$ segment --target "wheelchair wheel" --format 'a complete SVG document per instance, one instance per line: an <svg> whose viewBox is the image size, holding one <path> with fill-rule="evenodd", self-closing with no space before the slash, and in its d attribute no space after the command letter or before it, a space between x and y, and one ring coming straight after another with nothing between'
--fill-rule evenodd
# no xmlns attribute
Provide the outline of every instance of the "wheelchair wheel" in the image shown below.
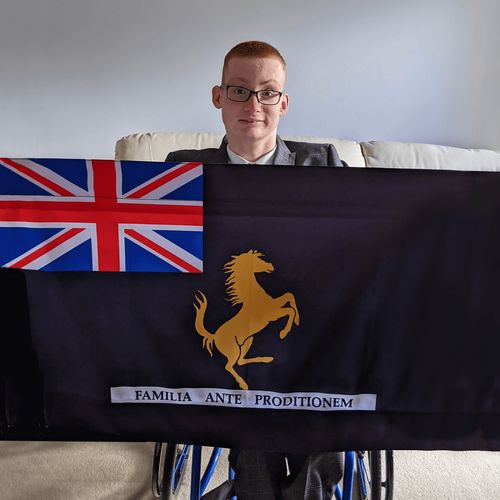
<svg viewBox="0 0 500 500"><path fill-rule="evenodd" d="M171 500L180 491L181 487L188 462L190 446L171 443L166 443L166 451L162 453L163 443L156 442L153 459L152 486L152 491L154 496L163 500Z"/></svg>
<svg viewBox="0 0 500 500"><path fill-rule="evenodd" d="M366 452L360 451L357 458L358 468L358 472L357 476L358 482L358 491L360 500L393 500L393 494L394 473L393 462L393 450L382 451L378 450L373 450Z"/></svg>
<svg viewBox="0 0 500 500"><path fill-rule="evenodd" d="M369 451L369 459L371 474L371 495L369 498L372 500L393 500L393 483L394 479L393 456L393 450L388 450L382 451L378 450Z"/></svg>

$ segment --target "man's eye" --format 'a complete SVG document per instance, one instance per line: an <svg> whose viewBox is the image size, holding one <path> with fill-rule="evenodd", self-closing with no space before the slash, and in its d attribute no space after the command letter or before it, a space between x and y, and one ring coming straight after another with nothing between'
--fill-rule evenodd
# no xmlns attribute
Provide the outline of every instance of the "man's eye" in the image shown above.
<svg viewBox="0 0 500 500"><path fill-rule="evenodd" d="M277 91L269 90L264 90L260 92L261 96L265 98L269 98L277 96L279 94Z"/></svg>
<svg viewBox="0 0 500 500"><path fill-rule="evenodd" d="M247 90L243 88L238 87L234 87L232 90L232 93L236 95L243 95L247 93Z"/></svg>

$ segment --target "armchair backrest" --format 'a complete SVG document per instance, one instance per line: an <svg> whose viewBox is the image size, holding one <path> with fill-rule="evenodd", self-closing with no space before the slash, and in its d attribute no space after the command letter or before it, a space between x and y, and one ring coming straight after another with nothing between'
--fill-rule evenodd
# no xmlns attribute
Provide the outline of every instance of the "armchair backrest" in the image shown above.
<svg viewBox="0 0 500 500"><path fill-rule="evenodd" d="M158 132L130 134L118 140L115 147L115 158L123 160L135 160L164 161L169 152L181 149L198 149L219 147L224 134L204 133ZM365 161L359 144L354 141L327 138L282 136L285 139L318 143L333 143L341 158L351 166L365 167Z"/></svg>
<svg viewBox="0 0 500 500"><path fill-rule="evenodd" d="M283 136L284 139L318 143L333 143L341 158L353 167L415 168L420 169L468 170L500 171L500 152L483 149L468 149L437 145L381 141L359 142L330 138ZM115 158L122 160L164 161L169 152L181 149L201 149L219 146L224 135L212 133L158 132L147 132L128 135L118 140L115 147Z"/></svg>

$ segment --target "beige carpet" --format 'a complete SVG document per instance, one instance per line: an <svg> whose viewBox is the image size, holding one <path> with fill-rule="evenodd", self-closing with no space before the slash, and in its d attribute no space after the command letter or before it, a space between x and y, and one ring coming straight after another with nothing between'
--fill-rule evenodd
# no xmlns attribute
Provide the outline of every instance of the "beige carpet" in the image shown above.
<svg viewBox="0 0 500 500"><path fill-rule="evenodd" d="M0 442L0 499L8 500L140 500L153 498L150 485L153 447L152 443L84 443L52 442Z"/></svg>
<svg viewBox="0 0 500 500"><path fill-rule="evenodd" d="M151 474L153 443L86 443L0 442L0 500L142 500L154 498L151 492ZM395 456L395 500L469 500L479 498L483 500L500 500L500 453L486 452L436 452L396 451ZM210 486L225 479L227 471L227 453L225 453L216 478ZM185 477L185 492L189 486L189 477ZM179 500L189 498L184 491ZM206 461L209 453L208 448L203 455Z"/></svg>

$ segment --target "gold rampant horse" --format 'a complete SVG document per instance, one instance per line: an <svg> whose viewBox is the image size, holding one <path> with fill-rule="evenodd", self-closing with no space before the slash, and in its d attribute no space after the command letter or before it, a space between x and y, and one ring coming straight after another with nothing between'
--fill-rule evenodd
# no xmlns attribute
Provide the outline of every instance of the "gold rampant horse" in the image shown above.
<svg viewBox="0 0 500 500"><path fill-rule="evenodd" d="M263 260L263 254L255 250L251 251L235 256L224 266L224 272L229 275L225 282L229 299L232 305L242 304L241 309L230 319L221 325L214 334L207 331L204 325L204 317L208 304L207 299L203 293L198 290L193 304L196 310L195 326L196 330L203 338L203 345L212 356L214 343L220 353L228 359L225 368L235 379L241 389L248 390L248 385L245 381L234 369L235 364L240 366L250 363L268 363L274 360L271 356L246 358L246 356L253 343L253 336L264 329L269 323L286 316L288 317L287 323L279 333L280 339L284 339L291 329L293 323L299 326L299 314L293 293L288 292L276 298L271 297L260 285L256 279L255 274L264 272L269 273L273 272L274 268L272 264Z"/></svg>

